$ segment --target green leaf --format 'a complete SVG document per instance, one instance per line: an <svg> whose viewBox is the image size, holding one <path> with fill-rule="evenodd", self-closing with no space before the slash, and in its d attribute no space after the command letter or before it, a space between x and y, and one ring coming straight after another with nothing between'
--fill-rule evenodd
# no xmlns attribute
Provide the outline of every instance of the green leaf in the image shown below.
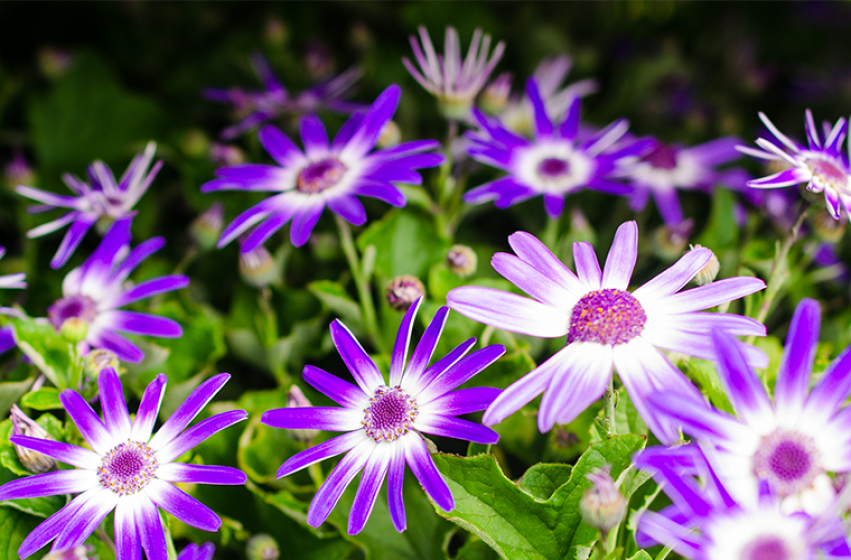
<svg viewBox="0 0 851 560"><path fill-rule="evenodd" d="M572 466L563 464L549 464L539 463L527 470L518 482L519 486L540 501L545 501L549 499L557 489L568 481L571 475L572 470Z"/></svg>
<svg viewBox="0 0 851 560"><path fill-rule="evenodd" d="M8 382L0 383L0 416L6 415L11 408L12 404L16 403L29 389L35 381L34 377L26 380L17 382Z"/></svg>
<svg viewBox="0 0 851 560"><path fill-rule="evenodd" d="M39 520L31 516L7 507L0 507L0 558L4 558L11 559L19 557L17 551L24 539L38 524Z"/></svg>
<svg viewBox="0 0 851 560"><path fill-rule="evenodd" d="M36 391L30 392L21 397L21 406L27 407L42 411L47 410L62 409L64 408L59 398L59 390L51 387L46 387Z"/></svg>
<svg viewBox="0 0 851 560"><path fill-rule="evenodd" d="M368 245L374 245L377 250L375 265L376 272L388 279L405 274L421 277L433 263L442 261L449 246L434 233L434 228L430 221L418 213L408 211L392 210L382 219L371 224L357 239L358 248L363 252Z"/></svg>
<svg viewBox="0 0 851 560"><path fill-rule="evenodd" d="M41 325L36 323L31 319L22 319L15 317L11 321L15 328L15 337L18 347L32 362L56 387L67 388L67 379L73 363L71 352L71 345L50 325Z"/></svg>
<svg viewBox="0 0 851 560"><path fill-rule="evenodd" d="M633 435L624 435L592 445L573 467L569 480L558 488L547 501L539 500L505 477L492 456L481 455L471 458L439 454L434 456L436 465L447 481L455 499L455 508L450 512L437 511L443 516L475 534L490 545L500 556L514 560L575 558L579 547L586 547L596 540L596 532L582 522L579 512L579 500L592 483L584 476L595 468L610 464L612 468L612 476L617 477L629 466L633 454L645 445L645 437Z"/></svg>
<svg viewBox="0 0 851 560"><path fill-rule="evenodd" d="M735 415L734 410L728 398L713 364L709 361L693 357L684 360L679 364L683 369L686 375L698 384L709 398L711 403L717 408Z"/></svg>
<svg viewBox="0 0 851 560"><path fill-rule="evenodd" d="M629 560L653 560L651 556L645 551L641 550L636 553L636 554L632 556Z"/></svg>
<svg viewBox="0 0 851 560"><path fill-rule="evenodd" d="M320 280L308 284L308 290L313 294L341 319L345 323L351 328L353 324L359 326L363 324L363 320L359 306L339 283L327 280Z"/></svg>

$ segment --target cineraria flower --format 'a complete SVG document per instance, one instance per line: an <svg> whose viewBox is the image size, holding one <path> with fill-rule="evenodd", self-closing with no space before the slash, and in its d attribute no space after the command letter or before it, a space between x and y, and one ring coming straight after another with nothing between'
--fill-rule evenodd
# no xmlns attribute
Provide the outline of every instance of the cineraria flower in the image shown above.
<svg viewBox="0 0 851 560"><path fill-rule="evenodd" d="M808 142L808 148L795 142L778 130L765 114L759 113L761 120L782 145L760 138L755 141L763 150L754 149L742 146L737 147L741 152L764 160L783 160L793 167L763 178L749 181L748 186L760 188L772 188L785 187L805 183L807 190L817 193L824 191L826 207L835 219L840 219L840 202L851 217L851 173L848 156L841 148L847 134L845 118L839 118L831 130L826 126L822 137L816 127L811 111L807 109L805 115L805 124Z"/></svg>
<svg viewBox="0 0 851 560"><path fill-rule="evenodd" d="M98 377L99 396L103 411L103 421L80 394L68 388L59 395L62 404L91 449L55 441L14 435L9 440L14 444L47 455L77 468L16 479L0 487L0 500L5 500L71 494L80 494L33 530L17 550L21 558L26 558L51 541L53 551L79 546L91 535L109 513L115 509L115 535L117 560L141 559L140 545L149 560L166 560L168 556L165 537L158 507L187 524L208 531L217 531L222 522L211 509L176 487L173 483L238 485L246 482L246 475L232 467L179 463L174 461L217 432L247 418L245 411L234 410L212 416L183 431L224 385L231 375L224 373L214 376L195 389L152 437L152 433L166 386L166 376L161 374L147 387L134 420L129 415L121 383L114 369L106 367Z"/></svg>
<svg viewBox="0 0 851 560"><path fill-rule="evenodd" d="M819 305L816 301L805 299L798 306L792 320L776 382L773 403L756 374L748 366L737 342L724 332L714 331L719 375L739 418L714 409L692 407L688 399L678 395L660 393L649 397L653 406L683 425L683 431L705 445L711 445L718 451L712 466L738 501L747 505L758 502L760 485L767 484L771 491L782 498L784 511L806 511L812 514L822 511L836 497L829 473L851 472L851 438L848 428L851 417L851 408L843 407L851 391L851 349L847 349L828 369L810 392L809 387L820 325Z"/></svg>
<svg viewBox="0 0 851 560"><path fill-rule="evenodd" d="M21 195L41 203L28 209L29 213L39 213L61 208L67 208L72 210L60 218L32 229L26 235L31 238L41 237L71 224L51 263L52 268L59 268L65 264L90 228L100 219L113 221L130 215L133 208L146 192L162 166L162 161L157 162L148 170L156 150L156 143L149 142L144 152L136 155L118 183L109 167L100 160L94 162L86 169L91 185L68 173L61 178L76 196L63 196L26 186L17 186L16 191Z"/></svg>
<svg viewBox="0 0 851 560"><path fill-rule="evenodd" d="M405 206L405 197L393 183L421 184L423 178L414 170L442 164L444 158L440 154L424 152L438 148L439 142L428 140L408 142L393 147L372 152L383 127L391 118L398 104L402 91L393 84L379 96L367 113L354 115L343 125L333 142L329 144L324 125L316 116L306 116L300 122L304 153L279 130L269 124L259 132L260 142L279 165L250 164L226 167L216 171L219 178L202 185L202 192L233 190L279 192L239 215L222 233L218 246L222 247L259 222L240 250L245 254L260 245L292 219L290 237L296 247L305 243L326 206L352 224L361 225L366 222L366 212L356 195L375 197L397 207Z"/></svg>
<svg viewBox="0 0 851 560"><path fill-rule="evenodd" d="M644 511L639 519L636 541L643 547L653 545L653 541L663 544L685 558L696 560L809 560L817 558L851 558L851 552L845 539L842 525L838 520L838 502L834 502L830 512L817 517L784 513L773 495L766 494L756 503L748 505L735 501L705 462L700 461L684 469L679 468L677 458L673 456L652 466L654 477L674 504L662 512ZM707 485L702 488L696 484L691 467L698 467Z"/></svg>
<svg viewBox="0 0 851 560"><path fill-rule="evenodd" d="M471 338L432 365L428 367L450 309L441 306L408 361L407 356L415 316L422 302L421 298L406 312L393 348L388 382L348 329L336 319L331 325L331 336L343 360L357 382L355 386L313 366L304 368L304 380L342 406L279 409L264 412L262 423L278 428L293 429L313 428L348 432L291 457L277 472L277 477L283 477L327 458L346 453L316 494L308 510L307 523L316 528L326 520L342 494L359 472L364 471L349 518L348 532L355 535L364 527L384 480L388 478L388 504L394 527L401 532L407 527L402 493L405 464L409 466L426 492L441 509L448 511L454 509L454 500L447 485L436 468L422 434L432 434L487 444L495 443L499 436L493 430L455 416L482 410L497 396L499 389L479 387L452 391L497 360L505 351L501 345L492 345L465 356L476 341Z"/></svg>
<svg viewBox="0 0 851 560"><path fill-rule="evenodd" d="M87 324L85 340L81 343L85 352L89 348L103 348L113 351L121 361L140 362L145 355L137 346L118 333L123 332L133 334L164 337L179 337L183 334L180 325L168 318L119 309L129 304L162 293L186 287L190 280L184 275L171 275L151 279L131 287L124 286L128 277L137 266L165 244L162 237L149 239L130 251L130 229L132 218L128 217L119 220L113 224L95 251L82 265L67 274L62 285L63 297L50 306L47 318L58 332L69 318Z"/></svg>
<svg viewBox="0 0 851 560"><path fill-rule="evenodd" d="M548 115L534 78L527 81L527 94L533 106L535 123L535 139L531 141L515 134L498 121L474 109L474 116L482 130L466 134L473 144L467 151L473 159L508 172L507 176L475 188L463 195L466 202L476 204L493 200L498 208L505 208L538 195L543 195L546 211L552 217L558 217L563 209L565 195L586 188L623 195L630 192L625 185L611 180L607 177L624 158L635 157L651 146L649 140L631 142L623 148L607 152L626 132L629 123L620 119L585 141L579 141L580 99L574 99L563 122L556 127Z"/></svg>
<svg viewBox="0 0 851 560"><path fill-rule="evenodd" d="M362 105L344 101L351 93L352 87L362 74L361 68L353 67L335 77L323 81L296 95L291 95L275 76L262 54L257 53L250 58L255 71L265 87L264 91L247 91L236 88L226 89L209 88L204 90L204 96L210 100L233 105L236 112L243 119L237 124L227 128L220 134L222 139L229 140L263 123L282 115L300 115L316 113L322 109L340 113L350 113L364 108Z"/></svg>
<svg viewBox="0 0 851 560"><path fill-rule="evenodd" d="M475 30L466 58L462 59L458 32L452 27L446 27L444 52L442 56L437 54L425 27L418 27L422 48L414 36L409 37L419 69L406 57L401 58L408 71L421 86L437 97L442 111L447 118L461 120L468 116L475 98L485 85L492 71L503 55L505 46L504 42L499 42L488 60L491 41L490 35L482 35L481 29Z"/></svg>
<svg viewBox="0 0 851 560"><path fill-rule="evenodd" d="M736 146L741 141L733 137L726 137L688 148L680 145L657 142L653 149L638 159L628 163L616 172L617 176L628 179L634 190L630 197L630 203L633 210L637 212L644 208L651 193L654 197L658 209L666 224L672 225L680 224L684 218L677 194L677 190L709 190L716 184L720 183L732 189L737 188L737 184L748 179L747 174L741 169L717 170L716 166L724 164L739 158Z"/></svg>
<svg viewBox="0 0 851 560"><path fill-rule="evenodd" d="M202 545L198 545L194 543L191 543L184 548L177 557L177 560L212 560L215 551L215 547L211 542L207 542Z"/></svg>
<svg viewBox="0 0 851 560"><path fill-rule="evenodd" d="M603 394L616 369L638 412L661 441L667 443L679 440L677 425L648 405L647 396L659 390L682 393L702 402L702 395L659 349L664 349L702 358L715 357L709 331L720 326L737 335L765 335L765 327L753 319L731 314L699 312L745 296L766 287L762 280L750 277L731 278L679 292L711 259L712 251L695 247L668 269L632 292L627 292L637 257L637 225L633 220L619 226L602 272L592 246L586 242L573 243L573 255L578 274L572 272L533 235L521 231L509 236L509 243L516 254L496 253L491 262L496 271L533 297L529 298L492 288L464 287L451 290L447 297L449 307L472 319L506 330L539 337L555 338L567 335L567 345L530 373L511 385L489 406L482 420L487 426L498 423L544 392L538 416L538 427L544 433L557 424L567 424ZM752 346L744 346L749 362L760 367L767 365L767 355Z"/></svg>

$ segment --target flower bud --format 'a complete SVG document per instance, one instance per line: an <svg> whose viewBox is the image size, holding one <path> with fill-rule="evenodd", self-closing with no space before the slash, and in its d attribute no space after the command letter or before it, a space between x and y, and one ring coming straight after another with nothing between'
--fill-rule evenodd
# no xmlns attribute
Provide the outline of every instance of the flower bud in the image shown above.
<svg viewBox="0 0 851 560"><path fill-rule="evenodd" d="M694 279L697 284L701 286L711 283L718 275L720 268L720 262L713 251L710 259L707 263L696 275ZM702 248L702 245L697 244L689 247L691 247L690 251L693 251Z"/></svg>
<svg viewBox="0 0 851 560"><path fill-rule="evenodd" d="M245 155L241 149L235 146L217 143L211 143L209 146L208 156L211 162L218 167L238 165L245 162Z"/></svg>
<svg viewBox="0 0 851 560"><path fill-rule="evenodd" d="M49 79L55 80L66 74L73 62L73 56L69 51L50 46L47 46L40 49L38 53L38 62L39 68L43 75Z"/></svg>
<svg viewBox="0 0 851 560"><path fill-rule="evenodd" d="M7 188L13 190L16 186L21 185L30 186L34 184L36 180L36 176L32 168L24 157L22 149L15 149L13 159L4 167L4 177Z"/></svg>
<svg viewBox="0 0 851 560"><path fill-rule="evenodd" d="M380 133L377 143L379 148L387 148L395 146L399 144L401 140L401 131L395 121L389 120L383 127Z"/></svg>
<svg viewBox="0 0 851 560"><path fill-rule="evenodd" d="M405 312L415 303L417 299L425 294L425 288L422 282L418 278L408 275L404 275L395 278L388 283L386 290L386 296L388 304L395 310L401 312Z"/></svg>
<svg viewBox="0 0 851 560"><path fill-rule="evenodd" d="M186 132L181 139L181 149L186 155L197 158L204 157L208 152L210 148L210 141L201 129L193 129Z"/></svg>
<svg viewBox="0 0 851 560"><path fill-rule="evenodd" d="M451 248L447 254L446 261L447 266L453 273L462 278L467 277L475 273L477 266L477 257L475 252L470 247L463 245L456 245Z"/></svg>
<svg viewBox="0 0 851 560"><path fill-rule="evenodd" d="M105 349L95 349L88 353L83 359L84 374L87 379L96 380L102 370L109 367L118 372L120 367L120 363L115 353Z"/></svg>
<svg viewBox="0 0 851 560"><path fill-rule="evenodd" d="M219 237L222 231L224 223L224 208L221 203L216 202L194 220L190 226L190 234L197 247L204 251L209 251L215 248Z"/></svg>
<svg viewBox="0 0 851 560"><path fill-rule="evenodd" d="M275 262L268 250L261 245L253 250L246 253L240 253L239 262L240 273L243 280L250 285L262 289L277 281L278 277L278 270Z"/></svg>
<svg viewBox="0 0 851 560"><path fill-rule="evenodd" d="M21 446L14 445L14 448L22 464L26 469L35 474L42 474L56 469L57 465L56 460L50 457ZM14 434L32 437L42 439L53 440L47 431L27 416L23 412L17 405L13 404L11 408L10 416L12 421Z"/></svg>
<svg viewBox="0 0 851 560"><path fill-rule="evenodd" d="M484 89L481 95L479 102L480 108L486 113L493 115L500 113L507 105L511 89L512 75L508 71L501 74Z"/></svg>
<svg viewBox="0 0 851 560"><path fill-rule="evenodd" d="M331 52L327 45L315 39L309 41L306 53L304 59L304 63L308 74L313 81L320 80L329 75L334 69L334 60Z"/></svg>
<svg viewBox="0 0 851 560"><path fill-rule="evenodd" d="M251 537L248 541L246 548L246 554L249 560L277 560L280 555L279 547L276 541L269 534L258 534Z"/></svg>
<svg viewBox="0 0 851 560"><path fill-rule="evenodd" d="M80 545L75 547L53 552L43 557L43 560L93 560L97 558L94 548L90 545Z"/></svg>
<svg viewBox="0 0 851 560"><path fill-rule="evenodd" d="M290 34L289 26L277 18L270 18L266 23L264 29L264 39L273 46L279 47L284 45L288 39Z"/></svg>
<svg viewBox="0 0 851 560"><path fill-rule="evenodd" d="M60 333L66 341L72 344L77 344L85 340L88 333L89 326L87 322L79 317L69 317L61 324Z"/></svg>
<svg viewBox="0 0 851 560"><path fill-rule="evenodd" d="M286 408L305 408L313 406L297 385L292 385L288 393ZM289 432L293 439L304 442L309 442L313 440L319 432L319 430L309 429L290 429Z"/></svg>
<svg viewBox="0 0 851 560"><path fill-rule="evenodd" d="M612 466L608 465L603 468L594 470L586 476L594 485L585 492L580 502L580 512L583 520L590 526L600 531L604 537L613 528L619 525L626 513L627 501L615 485L613 480L609 473Z"/></svg>
<svg viewBox="0 0 851 560"><path fill-rule="evenodd" d="M672 261L680 257L684 252L688 239L692 232L693 226L693 220L687 219L681 223L673 226L665 225L659 228L654 232L653 241L654 252L661 258L670 261Z"/></svg>
<svg viewBox="0 0 851 560"><path fill-rule="evenodd" d="M847 221L842 219L838 220L834 219L827 210L821 210L814 216L813 223L814 230L818 237L829 243L836 243L840 241L844 234Z"/></svg>

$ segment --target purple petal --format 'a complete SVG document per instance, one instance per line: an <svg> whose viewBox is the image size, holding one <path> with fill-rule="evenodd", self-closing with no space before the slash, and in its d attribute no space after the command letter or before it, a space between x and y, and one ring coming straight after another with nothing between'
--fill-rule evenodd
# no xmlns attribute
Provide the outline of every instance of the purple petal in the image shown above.
<svg viewBox="0 0 851 560"><path fill-rule="evenodd" d="M52 268L56 269L60 268L66 263L80 243L85 235L98 218L97 216L84 213L80 213L67 231L59 247L50 264Z"/></svg>
<svg viewBox="0 0 851 560"><path fill-rule="evenodd" d="M301 211L295 214L291 228L290 235L293 246L300 247L305 244L321 215L324 209L324 203L318 203L311 206L301 209Z"/></svg>
<svg viewBox="0 0 851 560"><path fill-rule="evenodd" d="M217 531L221 525L221 519L208 507L171 484L153 477L146 488L146 494L158 507L187 524L205 531Z"/></svg>
<svg viewBox="0 0 851 560"><path fill-rule="evenodd" d="M167 381L165 374L159 374L155 378L147 387L142 397L137 413L133 422L131 433L131 439L135 441L148 441L150 437L157 418L164 394Z"/></svg>
<svg viewBox="0 0 851 560"><path fill-rule="evenodd" d="M462 287L451 290L447 296L447 304L450 308L471 319L509 331L540 337L553 338L564 336L569 331L569 310L546 305L532 299L495 289L476 287Z"/></svg>
<svg viewBox="0 0 851 560"><path fill-rule="evenodd" d="M470 421L437 414L429 414L418 417L416 422L418 430L428 434L464 440L484 444L494 444L498 442L500 436L494 430Z"/></svg>
<svg viewBox="0 0 851 560"><path fill-rule="evenodd" d="M136 528L136 523L135 500L119 500L115 509L114 520L115 542L117 556L122 558L122 560L142 560L141 540L138 532Z"/></svg>
<svg viewBox="0 0 851 560"><path fill-rule="evenodd" d="M693 399L674 393L656 392L648 397L648 403L655 407L683 426L683 431L695 438L712 442L716 444L725 445L733 442L742 431L743 426L735 419L718 411L701 406L695 406Z"/></svg>
<svg viewBox="0 0 851 560"><path fill-rule="evenodd" d="M243 254L253 251L263 244L295 216L299 209L297 205L282 207L279 211L275 211L265 218L247 237L241 246L240 251Z"/></svg>
<svg viewBox="0 0 851 560"><path fill-rule="evenodd" d="M108 278L111 273L116 254L130 244L131 238L130 230L132 222L132 216L117 220L109 229L95 251L84 263L80 269L81 278L103 277Z"/></svg>
<svg viewBox="0 0 851 560"><path fill-rule="evenodd" d="M332 471L315 495L308 509L307 522L311 527L318 527L325 521L339 500L346 488L363 468L376 445L374 441L370 439L362 442L347 454L343 458Z"/></svg>
<svg viewBox="0 0 851 560"><path fill-rule="evenodd" d="M348 533L352 535L360 532L365 525L372 511L387 472L392 454L392 450L385 450L379 445L374 450L366 464L356 494L349 517L348 528Z"/></svg>
<svg viewBox="0 0 851 560"><path fill-rule="evenodd" d="M110 330L103 329L95 334L90 334L89 337L93 347L100 348L104 348L113 351L121 361L125 361L133 363L140 363L144 357L144 353L139 348L124 337Z"/></svg>
<svg viewBox="0 0 851 560"><path fill-rule="evenodd" d="M515 178L508 176L479 186L465 193L463 197L464 201L470 204L478 204L491 201L495 201L498 207L505 208L539 194L533 189L519 182Z"/></svg>
<svg viewBox="0 0 851 560"><path fill-rule="evenodd" d="M350 409L333 407L308 407L304 408L285 408L268 410L261 415L261 422L272 427L287 429L309 429L339 431L349 431L359 429L364 415L359 411L354 411Z"/></svg>
<svg viewBox="0 0 851 560"><path fill-rule="evenodd" d="M674 294L665 299L665 305L681 313L705 310L751 294L765 288L765 282L758 278L746 277L735 277L716 281L709 284Z"/></svg>
<svg viewBox="0 0 851 560"><path fill-rule="evenodd" d="M586 288L574 273L567 268L541 241L529 233L519 231L509 236L508 241L513 251L533 268L568 290L582 294L586 293Z"/></svg>
<svg viewBox="0 0 851 560"><path fill-rule="evenodd" d="M82 469L96 469L102 462L102 458L98 455L90 450L65 443L34 437L18 435L12 435L9 439L13 444L33 450L63 462Z"/></svg>
<svg viewBox="0 0 851 560"><path fill-rule="evenodd" d="M18 186L14 189L19 195L53 207L60 207L76 209L81 209L80 204L80 199L72 196L59 195L31 187L25 186Z"/></svg>
<svg viewBox="0 0 851 560"><path fill-rule="evenodd" d="M132 334L174 338L182 336L182 328L177 322L171 319L143 313L119 310L103 312L99 318L111 329Z"/></svg>
<svg viewBox="0 0 851 560"><path fill-rule="evenodd" d="M214 397L230 378L230 374L220 373L207 380L196 388L180 405L149 442L149 446L155 450L162 449L183 431L198 414Z"/></svg>
<svg viewBox="0 0 851 560"><path fill-rule="evenodd" d="M332 151L337 152L341 151L359 128L364 116L363 112L356 112L344 123L337 133L332 144L331 149Z"/></svg>
<svg viewBox="0 0 851 560"><path fill-rule="evenodd" d="M266 125L258 132L258 138L265 149L282 167L288 167L296 161L304 158L304 156L297 146L284 134L277 128L271 125Z"/></svg>
<svg viewBox="0 0 851 560"><path fill-rule="evenodd" d="M532 77L526 81L526 93L532 105L534 117L535 133L535 137L546 136L551 136L553 132L553 125L548 116L536 82Z"/></svg>
<svg viewBox="0 0 851 560"><path fill-rule="evenodd" d="M115 370L111 367L105 367L98 376L98 384L101 403L105 425L109 427L111 434L120 439L129 439L131 430L130 418L122 386Z"/></svg>
<svg viewBox="0 0 851 560"><path fill-rule="evenodd" d="M554 219L561 216L564 206L564 195L544 193L543 198L544 198L545 210L549 217Z"/></svg>
<svg viewBox="0 0 851 560"><path fill-rule="evenodd" d="M578 277L587 287L593 290L600 289L602 278L602 273L594 250L590 243L586 242L575 242L573 245L573 256Z"/></svg>
<svg viewBox="0 0 851 560"><path fill-rule="evenodd" d="M108 490L102 489L92 494L89 500L84 503L79 507L77 512L63 528L53 545L52 551L62 550L79 546L91 535L104 519L115 507L119 500L118 495Z"/></svg>
<svg viewBox="0 0 851 560"><path fill-rule="evenodd" d="M550 431L556 423L565 424L569 423L603 394L612 373L612 348L592 343L572 343L567 346L565 354L561 358L565 367L554 373L543 395L538 416L538 428L543 433Z"/></svg>
<svg viewBox="0 0 851 560"><path fill-rule="evenodd" d="M401 97L401 89L396 85L391 85L382 92L365 115L358 129L341 152L341 157L346 158L358 159L362 157L374 147L385 124L392 118Z"/></svg>
<svg viewBox="0 0 851 560"><path fill-rule="evenodd" d="M414 434L405 438L405 456L407 463L427 494L435 503L439 507L445 511L451 511L454 507L454 500L448 487L438 471L430 455L422 438Z"/></svg>
<svg viewBox="0 0 851 560"><path fill-rule="evenodd" d="M756 374L748 366L741 350L739 341L729 334L717 328L712 334L713 341L717 350L717 359L718 373L727 390L727 394L739 416L747 423L753 425L758 425L761 420L771 422L774 417L774 411L769 397Z"/></svg>
<svg viewBox="0 0 851 560"><path fill-rule="evenodd" d="M565 119L560 128L559 133L561 137L570 140L576 138L579 128L581 105L581 101L579 97L575 97L567 111Z"/></svg>
<svg viewBox="0 0 851 560"><path fill-rule="evenodd" d="M684 219L681 206L678 198L677 191L673 188L668 189L654 189L652 192L657 207L666 225L673 226L681 224Z"/></svg>
<svg viewBox="0 0 851 560"><path fill-rule="evenodd" d="M324 126L319 118L315 115L308 115L301 118L299 122L301 139L308 157L312 159L326 155L328 152L329 144L327 134Z"/></svg>
<svg viewBox="0 0 851 560"><path fill-rule="evenodd" d="M147 560L168 560L168 551L164 532L159 512L154 504L148 496L143 493L138 499L136 503L136 521L138 533L141 538L141 543L145 553Z"/></svg>
<svg viewBox="0 0 851 560"><path fill-rule="evenodd" d="M26 558L57 537L63 528L69 524L72 519L76 516L77 512L82 505L89 501L91 496L102 491L102 487L89 491L78 496L58 511L39 524L23 541L18 550L19 558Z"/></svg>
<svg viewBox="0 0 851 560"><path fill-rule="evenodd" d="M552 307L566 309L572 308L580 295L566 288L561 284L539 271L532 265L518 257L507 253L495 253L491 260L491 265L498 273L537 300Z"/></svg>
<svg viewBox="0 0 851 560"><path fill-rule="evenodd" d="M377 181L362 179L352 188L352 194L371 197L381 200L395 207L403 207L406 203L406 197L397 187L387 182Z"/></svg>
<svg viewBox="0 0 851 560"><path fill-rule="evenodd" d="M811 177L811 173L804 169L800 168L792 168L774 174L769 176L758 179L748 181L747 185L751 187L761 187L776 188L790 186L809 181Z"/></svg>
<svg viewBox="0 0 851 560"><path fill-rule="evenodd" d="M657 328L652 333L646 331L642 333L641 338L653 345L661 348L708 360L715 360L717 356L715 347L710 336L704 333L691 331L681 328ZM761 349L739 342L740 350L744 353L748 365L757 368L765 368L768 364L768 357Z"/></svg>
<svg viewBox="0 0 851 560"><path fill-rule="evenodd" d="M365 177L371 180L383 182L405 183L415 185L422 185L422 176L411 168L394 165L383 164L372 170L366 173Z"/></svg>
<svg viewBox="0 0 851 560"><path fill-rule="evenodd" d="M456 388L467 381L490 365L505 353L505 348L501 345L490 345L466 356L451 366L419 394L418 399L422 404L426 404Z"/></svg>
<svg viewBox="0 0 851 560"><path fill-rule="evenodd" d="M817 301L810 299L803 299L796 308L786 339L786 344L777 375L774 398L777 409L794 414L801 410L807 397L820 327L820 308Z"/></svg>
<svg viewBox="0 0 851 560"><path fill-rule="evenodd" d="M636 262L637 254L638 228L634 220L621 225L617 231L605 264L602 281L602 286L623 290L628 288Z"/></svg>
<svg viewBox="0 0 851 560"><path fill-rule="evenodd" d="M472 337L448 353L426 370L420 378L417 384L418 387L425 387L431 384L437 377L441 375L462 358L463 358L476 342L476 338Z"/></svg>
<svg viewBox="0 0 851 560"><path fill-rule="evenodd" d="M405 531L407 527L405 509L403 498L403 494L405 467L404 446L396 446L393 456L390 461L389 471L387 476L388 484L388 503L391 519L396 530L400 532Z"/></svg>
<svg viewBox="0 0 851 560"><path fill-rule="evenodd" d="M390 386L394 386L400 383L406 365L407 355L414 323L414 319L425 297L420 296L409 308L406 312L400 325L394 345L391 361L389 375L389 382Z"/></svg>
<svg viewBox="0 0 851 560"><path fill-rule="evenodd" d="M99 485L97 474L92 470L74 469L46 473L12 480L0 487L0 500L4 500L40 497L85 492Z"/></svg>
<svg viewBox="0 0 851 560"><path fill-rule="evenodd" d="M333 198L329 198L326 202L329 209L353 225L362 225L366 222L367 216L363 205L355 196L347 195L341 195Z"/></svg>
<svg viewBox="0 0 851 560"><path fill-rule="evenodd" d="M318 462L337 455L347 452L368 439L364 431L357 430L333 438L299 453L291 457L281 465L276 474L278 478L291 474Z"/></svg>
<svg viewBox="0 0 851 560"><path fill-rule="evenodd" d="M331 337L342 359L360 387L366 394L371 396L378 387L384 384L384 379L372 360L351 332L343 323L336 319L330 324Z"/></svg>
<svg viewBox="0 0 851 560"><path fill-rule="evenodd" d="M421 378L428 366L445 325L449 311L449 307L441 306L425 331L413 353L402 377L402 383L409 387L419 387Z"/></svg>
<svg viewBox="0 0 851 560"><path fill-rule="evenodd" d="M114 438L86 400L73 390L67 389L60 393L60 400L66 410L76 426L85 439L92 447L96 453L102 456L112 448Z"/></svg>
<svg viewBox="0 0 851 560"><path fill-rule="evenodd" d="M310 365L306 365L303 372L303 376L306 381L315 388L339 404L349 409L361 408L365 405L368 398L371 394L366 394L356 386L316 367Z"/></svg>
<svg viewBox="0 0 851 560"><path fill-rule="evenodd" d="M502 391L499 389L487 387L475 387L458 390L448 393L431 401L427 406L427 410L448 416L452 416L461 415L484 410L497 398ZM421 405L421 410L425 409L427 405Z"/></svg>
<svg viewBox="0 0 851 560"><path fill-rule="evenodd" d="M171 275L153 279L140 283L124 293L113 303L114 307L122 307L129 304L152 296L158 294L167 292L186 287L189 283L188 277L181 275Z"/></svg>
<svg viewBox="0 0 851 560"><path fill-rule="evenodd" d="M218 432L236 423L248 418L248 414L241 410L234 410L215 415L198 423L175 438L167 445L157 451L157 457L163 463L174 460Z"/></svg>
<svg viewBox="0 0 851 560"><path fill-rule="evenodd" d="M712 256L712 252L705 248L698 248L688 252L673 265L637 289L633 293L637 298L646 297L661 297L670 295L678 291L684 286L708 263Z"/></svg>
<svg viewBox="0 0 851 560"><path fill-rule="evenodd" d="M217 248L222 248L228 244L252 226L265 219L276 210L284 208L284 204L290 197L291 193L283 193L266 199L249 209L243 212L228 225L223 231L217 244Z"/></svg>
<svg viewBox="0 0 851 560"><path fill-rule="evenodd" d="M808 414L813 417L821 417L825 420L844 404L851 392L851 346L849 346L830 364L811 392L806 405Z"/></svg>
<svg viewBox="0 0 851 560"><path fill-rule="evenodd" d="M640 517L636 537L640 532L648 535L654 542L663 543L677 553L685 558L696 558L703 552L703 544L692 530L684 527L662 515L653 511L645 511Z"/></svg>
<svg viewBox="0 0 851 560"><path fill-rule="evenodd" d="M199 465L179 463L169 463L158 466L156 477L168 482L181 483L227 485L240 485L246 483L246 475L238 469L232 467L209 465Z"/></svg>
<svg viewBox="0 0 851 560"><path fill-rule="evenodd" d="M123 282L138 265L164 246L165 240L161 237L157 237L146 240L130 251L117 267L113 275L113 280L117 282Z"/></svg>
<svg viewBox="0 0 851 560"><path fill-rule="evenodd" d="M736 150L736 146L742 143L741 139L734 137L724 137L682 150L698 160L703 165L709 167L723 164L741 158L740 153Z"/></svg>

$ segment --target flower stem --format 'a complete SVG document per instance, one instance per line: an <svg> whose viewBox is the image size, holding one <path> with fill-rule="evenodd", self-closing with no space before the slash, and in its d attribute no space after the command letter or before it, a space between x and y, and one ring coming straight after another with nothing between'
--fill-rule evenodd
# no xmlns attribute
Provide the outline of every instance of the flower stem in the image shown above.
<svg viewBox="0 0 851 560"><path fill-rule="evenodd" d="M617 395L614 389L614 381L613 376L609 379L609 384L603 396L604 404L604 411L605 415L603 423L606 430L607 437L610 438L615 437L617 433L615 422L615 412Z"/></svg>
<svg viewBox="0 0 851 560"><path fill-rule="evenodd" d="M555 254L557 254L559 237L559 227L560 217L553 217L548 215L546 224L541 237L542 242Z"/></svg>
<svg viewBox="0 0 851 560"><path fill-rule="evenodd" d="M380 352L385 352L383 341L378 328L371 288L370 279L364 276L361 264L348 223L335 214L335 217L340 234L341 245L347 259L358 294L365 329L372 340L374 347Z"/></svg>

